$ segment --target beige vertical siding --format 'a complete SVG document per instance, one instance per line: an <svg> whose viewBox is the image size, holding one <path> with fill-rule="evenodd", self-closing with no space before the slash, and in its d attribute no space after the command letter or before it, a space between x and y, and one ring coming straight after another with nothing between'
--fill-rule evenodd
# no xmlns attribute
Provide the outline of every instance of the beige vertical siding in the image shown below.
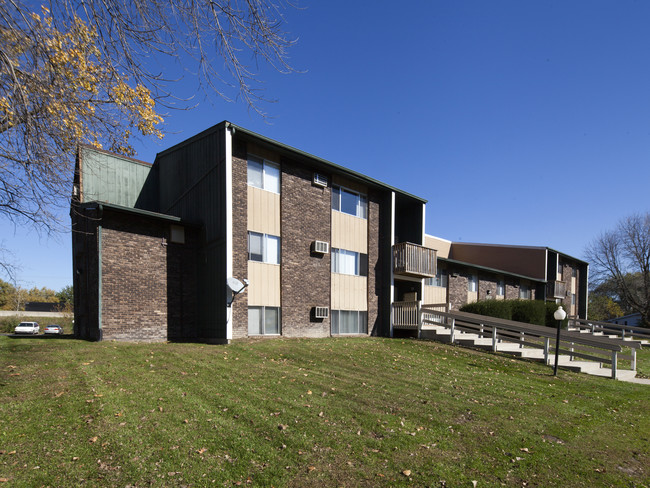
<svg viewBox="0 0 650 488"><path fill-rule="evenodd" d="M437 257L444 258L449 258L450 251L451 247L451 241L444 240L433 236L425 235L425 239L424 246L433 249L437 250Z"/></svg>
<svg viewBox="0 0 650 488"><path fill-rule="evenodd" d="M248 278L250 282L248 289L248 305L253 306L281 306L280 295L280 266L271 264L249 261L248 264Z"/></svg>
<svg viewBox="0 0 650 488"><path fill-rule="evenodd" d="M278 236L280 235L280 195L275 193L250 186L247 187L248 195L248 205L247 209L248 215L248 230Z"/></svg>
<svg viewBox="0 0 650 488"><path fill-rule="evenodd" d="M332 238L331 247L367 254L368 250L368 221L348 214L336 211L332 211Z"/></svg>
<svg viewBox="0 0 650 488"><path fill-rule="evenodd" d="M447 302L447 288L443 287L433 286L426 286L426 284L423 288L423 304L438 304Z"/></svg>
<svg viewBox="0 0 650 488"><path fill-rule="evenodd" d="M360 310L364 311L368 309L367 302L367 277L356 276L334 273L332 273L331 278L332 288L331 301L331 308L334 310Z"/></svg>
<svg viewBox="0 0 650 488"><path fill-rule="evenodd" d="M572 276L571 279L571 286L570 284L571 290L571 294L577 294L576 290L577 290L577 278ZM577 303L575 305L571 305L570 315L576 315ZM571 297L570 299L569 303L571 303Z"/></svg>

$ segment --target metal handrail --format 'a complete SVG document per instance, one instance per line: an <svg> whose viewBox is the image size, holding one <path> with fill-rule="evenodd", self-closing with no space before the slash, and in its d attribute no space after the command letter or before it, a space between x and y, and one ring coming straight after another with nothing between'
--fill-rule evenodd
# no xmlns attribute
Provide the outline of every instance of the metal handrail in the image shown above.
<svg viewBox="0 0 650 488"><path fill-rule="evenodd" d="M451 333L450 339L453 344L455 337L457 330L477 332L481 336L491 336L493 340L493 350L496 350L496 343L501 339L507 341L544 349L545 356L548 362L551 339L556 336L557 331L549 327L513 321L463 312L443 312L427 306L420 307L422 325L431 324L439 325L449 328ZM560 341L570 346L558 350L573 356L611 364L612 378L616 379L619 354L625 346L631 349L631 356L624 358L631 360L632 370L636 370L636 349L640 348L640 343L614 338L597 337L564 330L560 334ZM576 351L575 344L595 349L597 353L609 353L611 358L602 358L586 353L591 351L581 352L582 348ZM535 340L544 342L542 344L534 342ZM429 317L436 316L437 321Z"/></svg>

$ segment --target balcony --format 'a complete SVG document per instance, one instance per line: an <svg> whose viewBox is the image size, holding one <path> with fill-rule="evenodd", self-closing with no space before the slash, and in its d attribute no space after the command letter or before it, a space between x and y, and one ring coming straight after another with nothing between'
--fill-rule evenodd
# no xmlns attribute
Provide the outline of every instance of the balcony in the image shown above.
<svg viewBox="0 0 650 488"><path fill-rule="evenodd" d="M405 242L393 245L393 269L395 274L404 275L419 278L435 277L436 273L436 269L437 255L436 250L412 243Z"/></svg>
<svg viewBox="0 0 650 488"><path fill-rule="evenodd" d="M561 281L551 281L547 283L547 298L566 298L566 283Z"/></svg>

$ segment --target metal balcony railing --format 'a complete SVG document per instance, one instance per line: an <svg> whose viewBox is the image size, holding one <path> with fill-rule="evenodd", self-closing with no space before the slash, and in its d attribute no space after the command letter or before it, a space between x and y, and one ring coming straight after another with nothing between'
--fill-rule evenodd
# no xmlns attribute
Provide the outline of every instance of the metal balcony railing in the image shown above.
<svg viewBox="0 0 650 488"><path fill-rule="evenodd" d="M436 271L437 254L436 250L412 243L405 242L393 245L393 267L394 273L416 277L435 277Z"/></svg>

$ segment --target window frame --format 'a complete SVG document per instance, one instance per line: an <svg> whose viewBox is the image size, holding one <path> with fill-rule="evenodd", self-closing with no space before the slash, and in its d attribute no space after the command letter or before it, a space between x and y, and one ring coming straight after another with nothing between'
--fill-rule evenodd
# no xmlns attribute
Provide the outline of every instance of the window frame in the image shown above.
<svg viewBox="0 0 650 488"><path fill-rule="evenodd" d="M357 276L368 277L368 255L364 253L338 248L331 248L331 272L333 273L351 276ZM353 255L355 259L355 269L354 273L348 273L341 270L339 255L349 256Z"/></svg>
<svg viewBox="0 0 650 488"><path fill-rule="evenodd" d="M277 194L281 194L281 169L280 164L249 153L247 156L247 184L249 186L273 193ZM262 166L261 181L261 186L251 182L251 167L250 163L251 161ZM268 167L277 170L277 188L267 188L267 174L271 173L266 171Z"/></svg>
<svg viewBox="0 0 650 488"><path fill-rule="evenodd" d="M267 306L248 306L248 328L247 330L248 336L282 336L281 307ZM267 322L267 310L272 311L276 313L277 321L277 332L266 332ZM250 314L251 310L260 310L260 313L258 325L262 333L251 333L251 319Z"/></svg>
<svg viewBox="0 0 650 488"><path fill-rule="evenodd" d="M350 189L340 185L332 185L332 196L331 207L333 211L337 211L343 213L367 220L368 220L368 199L366 194ZM346 193L356 198L355 213L351 213L342 209L342 193Z"/></svg>
<svg viewBox="0 0 650 488"><path fill-rule="evenodd" d="M497 278L496 283L496 296L504 296L505 298L505 289L506 291L505 284L505 279L503 278ZM498 292L502 291L501 292L501 293Z"/></svg>
<svg viewBox="0 0 650 488"><path fill-rule="evenodd" d="M330 335L335 336L368 335L368 310L332 310L330 314ZM345 313L349 317L356 316L356 332L346 332L342 333L340 332L341 326L340 317L341 319L341 313ZM336 326L336 332L334 331Z"/></svg>
<svg viewBox="0 0 650 488"><path fill-rule="evenodd" d="M471 274L469 275L468 276L468 292L473 293L477 293L478 291L478 274Z"/></svg>
<svg viewBox="0 0 650 488"><path fill-rule="evenodd" d="M531 300L532 298L532 287L528 284L526 284L520 283L519 288L519 299ZM525 291L525 293L521 293Z"/></svg>
<svg viewBox="0 0 650 488"><path fill-rule="evenodd" d="M280 265L281 263L281 237L279 236L252 231L248 231L248 261L259 262L267 264ZM253 259L251 251L251 236L261 236L261 259ZM268 251L269 247L268 243L270 239L272 239L277 242L277 257L276 255L277 262L269 260L269 256ZM257 255L260 253L254 253Z"/></svg>
<svg viewBox="0 0 650 488"><path fill-rule="evenodd" d="M448 274L445 268L438 267L435 277L425 279L425 286L429 286L443 288L448 288Z"/></svg>

